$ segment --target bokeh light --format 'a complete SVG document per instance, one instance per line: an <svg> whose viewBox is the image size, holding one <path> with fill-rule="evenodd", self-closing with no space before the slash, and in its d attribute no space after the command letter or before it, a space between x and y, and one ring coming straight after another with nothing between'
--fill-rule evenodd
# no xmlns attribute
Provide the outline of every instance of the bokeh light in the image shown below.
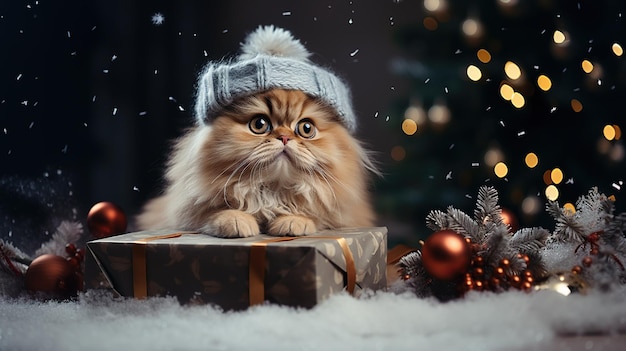
<svg viewBox="0 0 626 351"><path fill-rule="evenodd" d="M562 170L558 168L554 168L550 173L550 178L554 184L560 184L562 181L564 176Z"/></svg>
<svg viewBox="0 0 626 351"><path fill-rule="evenodd" d="M610 141L615 139L616 133L615 129L613 125L605 125L603 129L603 134L606 139Z"/></svg>
<svg viewBox="0 0 626 351"><path fill-rule="evenodd" d="M594 66L590 61L585 59L581 62L581 66L584 72L588 74L592 72L594 68Z"/></svg>
<svg viewBox="0 0 626 351"><path fill-rule="evenodd" d="M462 30L465 35L469 37L476 37L481 35L482 33L482 25L479 21L475 19L470 18L465 20L462 24Z"/></svg>
<svg viewBox="0 0 626 351"><path fill-rule="evenodd" d="M551 82L550 78L545 75L541 74L537 79L537 84L541 90L546 91L550 90L552 86L552 82Z"/></svg>
<svg viewBox="0 0 626 351"><path fill-rule="evenodd" d="M525 100L524 96L520 93L518 92L514 92L511 98L511 103L512 103L514 107L518 108L518 109L523 107L525 104Z"/></svg>
<svg viewBox="0 0 626 351"><path fill-rule="evenodd" d="M563 205L564 210L570 212L572 214L574 214L576 212L576 208L575 208L574 204L568 202Z"/></svg>
<svg viewBox="0 0 626 351"><path fill-rule="evenodd" d="M546 170L543 174L542 178L544 182L544 184L548 185L552 184L551 174L551 170Z"/></svg>
<svg viewBox="0 0 626 351"><path fill-rule="evenodd" d="M503 152L499 149L494 147L495 148L491 148L485 153L484 160L486 165L490 167L494 167L497 163L502 161L504 160L504 156Z"/></svg>
<svg viewBox="0 0 626 351"><path fill-rule="evenodd" d="M525 156L525 165L526 163L527 167L532 168L536 167L538 164L538 157L535 153L531 152Z"/></svg>
<svg viewBox="0 0 626 351"><path fill-rule="evenodd" d="M438 23L437 20L432 17L425 17L423 21L423 26L427 29L431 31L435 31L438 27Z"/></svg>
<svg viewBox="0 0 626 351"><path fill-rule="evenodd" d="M446 124L450 121L450 111L448 107L444 104L439 102L432 106L428 111L428 117L431 122L441 125Z"/></svg>
<svg viewBox="0 0 626 351"><path fill-rule="evenodd" d="M557 200L559 196L559 192L558 188L554 185L548 185L545 190L545 194L547 199L551 201L555 201Z"/></svg>
<svg viewBox="0 0 626 351"><path fill-rule="evenodd" d="M426 122L427 118L426 112L424 110L421 105L411 105L405 110L404 117L406 119L410 119L414 121L415 121L418 126Z"/></svg>
<svg viewBox="0 0 626 351"><path fill-rule="evenodd" d="M510 101L514 93L514 89L509 85L505 83L503 83L500 88L500 94L504 100Z"/></svg>
<svg viewBox="0 0 626 351"><path fill-rule="evenodd" d="M494 172L498 178L505 178L508 173L508 166L503 162L498 162L494 167Z"/></svg>
<svg viewBox="0 0 626 351"><path fill-rule="evenodd" d="M480 69L477 66L473 65L469 65L467 68L466 72L468 77L473 81L477 81L481 79L482 75L482 73Z"/></svg>
<svg viewBox="0 0 626 351"><path fill-rule="evenodd" d="M491 60L491 54L485 49L479 49L477 52L477 58L483 63L489 63Z"/></svg>
<svg viewBox="0 0 626 351"><path fill-rule="evenodd" d="M519 79L521 75L521 70L518 65L511 61L507 61L505 64L504 69L506 74L510 79L515 80Z"/></svg>
<svg viewBox="0 0 626 351"><path fill-rule="evenodd" d="M618 56L622 56L623 54L623 50L622 46L618 43L614 43L612 46L612 50L615 55Z"/></svg>
<svg viewBox="0 0 626 351"><path fill-rule="evenodd" d="M541 211L542 209L542 201L536 196L533 195L525 197L521 204L522 212L527 215L535 215Z"/></svg>
<svg viewBox="0 0 626 351"><path fill-rule="evenodd" d="M424 8L429 11L432 12L441 11L439 10L444 10L446 6L445 0L424 0Z"/></svg>
<svg viewBox="0 0 626 351"><path fill-rule="evenodd" d="M405 119L402 123L402 129L405 134L410 136L411 135L415 134L417 132L418 126L416 122L414 120L410 119Z"/></svg>
<svg viewBox="0 0 626 351"><path fill-rule="evenodd" d="M582 103L578 100L576 99L572 99L570 103L571 107L574 112L581 112L583 108L583 107Z"/></svg>
<svg viewBox="0 0 626 351"><path fill-rule="evenodd" d="M620 140L621 138L622 133L621 132L621 128L617 125L614 124L613 127L615 131L615 140Z"/></svg>
<svg viewBox="0 0 626 351"><path fill-rule="evenodd" d="M394 146L391 151L391 158L395 161L403 161L406 156L406 152L403 146Z"/></svg>
<svg viewBox="0 0 626 351"><path fill-rule="evenodd" d="M562 32L558 30L555 30L553 34L553 41L557 44L561 44L565 42L566 38L565 34Z"/></svg>

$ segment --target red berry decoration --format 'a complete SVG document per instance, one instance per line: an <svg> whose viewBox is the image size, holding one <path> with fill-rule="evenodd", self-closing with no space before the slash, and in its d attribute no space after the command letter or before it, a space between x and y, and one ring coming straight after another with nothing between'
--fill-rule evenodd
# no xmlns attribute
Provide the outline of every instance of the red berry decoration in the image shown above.
<svg viewBox="0 0 626 351"><path fill-rule="evenodd" d="M427 239L422 248L422 263L428 274L437 279L442 280L451 280L461 276L468 271L471 258L471 251L470 247L463 236L451 230L443 230L434 233Z"/></svg>
<svg viewBox="0 0 626 351"><path fill-rule="evenodd" d="M29 266L25 274L25 286L28 291L35 293L40 293L47 297L58 299L68 299L76 295L82 284L76 270L76 267L69 262L63 257L50 254L45 254L36 258Z"/></svg>
<svg viewBox="0 0 626 351"><path fill-rule="evenodd" d="M87 218L87 226L90 233L96 238L103 238L123 233L126 231L127 225L127 219L125 214L121 208L110 202L99 202L92 207L89 212Z"/></svg>

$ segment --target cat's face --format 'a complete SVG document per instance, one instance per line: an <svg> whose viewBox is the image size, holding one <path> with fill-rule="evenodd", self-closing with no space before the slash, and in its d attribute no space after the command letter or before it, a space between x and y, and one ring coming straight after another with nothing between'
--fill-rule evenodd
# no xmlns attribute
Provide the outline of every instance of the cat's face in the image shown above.
<svg viewBox="0 0 626 351"><path fill-rule="evenodd" d="M257 183L272 182L297 182L299 177L307 177L327 174L342 164L344 157L354 158L355 155L347 155L345 151L353 148L351 136L339 121L333 110L317 102L300 91L276 89L246 98L235 104L214 121L206 156L212 160L206 165L223 169L225 176L238 177L234 179L250 178Z"/></svg>

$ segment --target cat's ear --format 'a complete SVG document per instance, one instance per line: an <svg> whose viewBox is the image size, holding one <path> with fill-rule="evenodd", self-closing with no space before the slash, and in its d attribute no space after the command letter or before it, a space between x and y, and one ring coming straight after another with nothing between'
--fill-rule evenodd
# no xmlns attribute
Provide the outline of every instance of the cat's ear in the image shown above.
<svg viewBox="0 0 626 351"><path fill-rule="evenodd" d="M273 56L288 57L303 61L308 61L308 57L311 55L298 39L294 38L290 32L270 25L271 26L262 26L248 36L241 47L242 54L239 56L240 60L251 59L260 54Z"/></svg>

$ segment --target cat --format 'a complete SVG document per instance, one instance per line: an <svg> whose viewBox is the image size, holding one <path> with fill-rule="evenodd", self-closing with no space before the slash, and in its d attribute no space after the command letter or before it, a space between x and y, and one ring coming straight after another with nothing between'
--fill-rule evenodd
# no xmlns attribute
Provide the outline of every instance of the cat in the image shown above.
<svg viewBox="0 0 626 351"><path fill-rule="evenodd" d="M181 230L196 230L220 237L247 237L265 233L277 236L298 236L311 234L320 230L344 227L368 227L374 224L375 216L369 191L370 175L379 173L369 153L340 121L334 109L298 90L273 89L268 91L241 98L223 110L211 125L196 125L176 142L166 172L166 188L163 195L148 202L137 219L139 229L171 228Z"/></svg>

